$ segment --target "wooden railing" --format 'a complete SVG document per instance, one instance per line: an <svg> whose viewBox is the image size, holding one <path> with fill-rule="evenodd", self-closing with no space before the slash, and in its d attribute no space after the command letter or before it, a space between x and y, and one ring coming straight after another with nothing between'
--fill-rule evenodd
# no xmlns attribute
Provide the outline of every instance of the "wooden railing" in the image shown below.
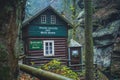
<svg viewBox="0 0 120 80"><path fill-rule="evenodd" d="M35 68L24 64L19 64L20 70L29 74L36 77L41 80L41 78L44 78L46 80L74 80L69 78L68 78L54 73L40 69Z"/></svg>

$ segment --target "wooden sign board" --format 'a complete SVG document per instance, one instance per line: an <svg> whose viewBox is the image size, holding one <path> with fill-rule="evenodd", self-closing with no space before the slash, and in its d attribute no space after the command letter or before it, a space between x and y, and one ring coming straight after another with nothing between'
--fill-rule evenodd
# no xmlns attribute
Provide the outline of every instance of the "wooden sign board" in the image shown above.
<svg viewBox="0 0 120 80"><path fill-rule="evenodd" d="M32 50L39 50L43 49L43 44L42 40L31 40L29 43L29 49Z"/></svg>
<svg viewBox="0 0 120 80"><path fill-rule="evenodd" d="M61 37L66 37L67 35L67 28L63 26L30 26L29 29L28 34L29 32L29 36L40 36L41 37L42 36L47 37L51 36L54 37L52 36Z"/></svg>

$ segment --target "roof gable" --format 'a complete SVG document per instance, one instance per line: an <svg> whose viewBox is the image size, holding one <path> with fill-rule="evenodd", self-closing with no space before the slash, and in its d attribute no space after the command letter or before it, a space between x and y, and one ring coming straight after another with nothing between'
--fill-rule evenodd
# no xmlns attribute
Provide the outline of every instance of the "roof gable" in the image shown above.
<svg viewBox="0 0 120 80"><path fill-rule="evenodd" d="M28 19L24 20L22 26L23 24L23 27L30 23L30 22L43 13L48 10L51 10L52 11L58 16L66 23L68 24L69 28L72 28L73 25L64 17L56 11L53 7L49 6L45 8L37 13L33 16Z"/></svg>

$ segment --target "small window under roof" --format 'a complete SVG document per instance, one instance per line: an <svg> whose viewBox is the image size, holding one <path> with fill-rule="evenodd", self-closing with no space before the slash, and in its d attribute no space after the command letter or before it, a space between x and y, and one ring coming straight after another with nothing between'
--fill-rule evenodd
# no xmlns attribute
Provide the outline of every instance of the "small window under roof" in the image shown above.
<svg viewBox="0 0 120 80"><path fill-rule="evenodd" d="M55 15L51 15L51 24L56 24L56 16Z"/></svg>
<svg viewBox="0 0 120 80"><path fill-rule="evenodd" d="M46 15L41 15L41 23L44 24L46 23Z"/></svg>

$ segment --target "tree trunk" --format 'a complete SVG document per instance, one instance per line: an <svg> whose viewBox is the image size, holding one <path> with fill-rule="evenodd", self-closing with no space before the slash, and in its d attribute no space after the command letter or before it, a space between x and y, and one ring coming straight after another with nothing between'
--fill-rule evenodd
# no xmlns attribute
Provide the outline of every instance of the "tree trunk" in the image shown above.
<svg viewBox="0 0 120 80"><path fill-rule="evenodd" d="M93 45L92 30L92 0L84 0L85 12L85 59L86 73L85 74L86 80L94 80L93 74L94 76L93 71L93 55L94 57L93 52Z"/></svg>
<svg viewBox="0 0 120 80"><path fill-rule="evenodd" d="M24 7L26 0L8 0L6 1L7 0L0 2L0 7L2 7L2 12L0 14L0 27L1 25L0 30L0 80L17 80L18 70L18 55L17 57L18 52L16 51L16 47L17 47L19 46L15 43L17 43L19 36L18 38L18 33L21 26L20 23L21 25L22 18Z"/></svg>
<svg viewBox="0 0 120 80"><path fill-rule="evenodd" d="M16 72L17 68L17 63L18 65L17 61L18 62L16 54L18 53L15 53L15 47L16 43L15 45L18 36L17 31L18 33L18 27L19 27L16 23L16 14L15 14L12 12L11 11L9 22L7 28L8 26L7 31L6 39L7 43L7 52L9 53L8 56L8 62L10 69L10 76L9 80L15 80L13 79L17 80L15 78L17 75L16 76L17 72L16 74L17 70Z"/></svg>
<svg viewBox="0 0 120 80"><path fill-rule="evenodd" d="M77 24L76 21L76 0L72 0L73 4L72 8L73 6L72 10L72 14L73 26L72 35L72 39L76 40L76 27L77 29L76 24Z"/></svg>
<svg viewBox="0 0 120 80"><path fill-rule="evenodd" d="M73 26L72 27L72 39L76 40L76 31L78 24L76 21L77 19L77 14L78 16L77 11L77 0L64 0L64 13L68 5L70 5L70 7L69 7L71 11L72 15L71 16ZM68 11L68 10L67 9L66 13ZM69 13L70 12L68 12L68 13Z"/></svg>
<svg viewBox="0 0 120 80"><path fill-rule="evenodd" d="M73 26L74 24L72 31L72 39L76 40L76 27L74 23Z"/></svg>

